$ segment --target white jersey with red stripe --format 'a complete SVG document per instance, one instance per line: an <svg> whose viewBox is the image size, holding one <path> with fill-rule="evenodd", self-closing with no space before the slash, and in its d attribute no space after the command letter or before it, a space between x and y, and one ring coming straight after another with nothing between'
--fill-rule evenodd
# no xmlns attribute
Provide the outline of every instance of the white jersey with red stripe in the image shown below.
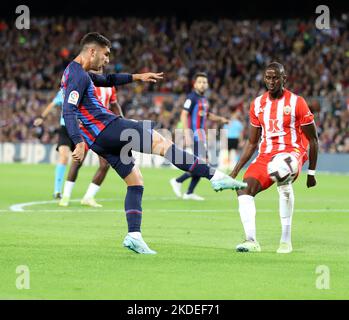
<svg viewBox="0 0 349 320"><path fill-rule="evenodd" d="M115 87L95 87L95 91L96 95L102 104L108 109L110 108L110 104L113 103L115 103L117 100L116 95L116 91Z"/></svg>
<svg viewBox="0 0 349 320"><path fill-rule="evenodd" d="M250 125L257 127L261 127L262 131L262 139L259 146L259 154L268 154L272 155L281 152L299 152L302 154L306 153L308 146L308 141L302 131L301 127L310 124L314 121L314 117L307 104L303 98L285 89L282 97L278 99L271 99L268 92L254 99L250 107Z"/></svg>

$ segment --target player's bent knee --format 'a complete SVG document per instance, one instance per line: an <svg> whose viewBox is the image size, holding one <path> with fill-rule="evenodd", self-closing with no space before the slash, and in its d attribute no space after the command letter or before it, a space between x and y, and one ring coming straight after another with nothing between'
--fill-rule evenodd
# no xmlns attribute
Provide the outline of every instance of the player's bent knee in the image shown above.
<svg viewBox="0 0 349 320"><path fill-rule="evenodd" d="M67 165L68 163L69 157L64 155L61 155L59 159L59 163L64 164L62 165Z"/></svg>
<svg viewBox="0 0 349 320"><path fill-rule="evenodd" d="M139 169L134 167L130 174L124 178L125 184L126 182L127 186L143 186L144 184L143 177Z"/></svg>
<svg viewBox="0 0 349 320"><path fill-rule="evenodd" d="M248 185L247 188L241 190L237 190L237 194L238 196L243 195L249 195L254 197L255 196L262 190L262 186L260 184L258 180L250 178L246 178L248 179L244 179L244 183L245 181Z"/></svg>

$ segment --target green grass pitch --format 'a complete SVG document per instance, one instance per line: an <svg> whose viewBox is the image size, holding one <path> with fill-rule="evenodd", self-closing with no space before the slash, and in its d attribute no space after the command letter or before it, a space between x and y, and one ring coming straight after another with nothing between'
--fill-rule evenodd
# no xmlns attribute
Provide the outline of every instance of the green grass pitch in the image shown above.
<svg viewBox="0 0 349 320"><path fill-rule="evenodd" d="M259 195L256 200L257 212L257 235L263 252L254 254L235 253L234 248L243 238L243 230L237 209L237 198L233 191L214 193L207 181L202 181L196 192L207 199L203 202L193 202L176 199L168 182L170 178L179 175L180 171L169 169L143 169L145 184L143 207L143 236L151 248L159 253L154 256L138 255L122 247L122 242L127 230L123 202L126 189L122 180L111 170L97 197L103 205L103 209L82 208L77 200L67 208L58 207L52 200L54 165L1 164L0 172L0 299L220 299L349 299L349 211L348 176L318 174L318 187L307 190L304 173L294 185L296 201L293 228L293 253L286 255L275 254L280 236L280 225L278 211L278 195L275 187ZM81 199L96 168L84 167L81 171L72 199ZM16 268L20 265L28 266L30 273L30 289L16 289ZM316 286L324 275L315 271L320 266L327 266L329 270L329 289L320 289ZM44 203L24 205L22 213L9 210L12 205L40 201Z"/></svg>

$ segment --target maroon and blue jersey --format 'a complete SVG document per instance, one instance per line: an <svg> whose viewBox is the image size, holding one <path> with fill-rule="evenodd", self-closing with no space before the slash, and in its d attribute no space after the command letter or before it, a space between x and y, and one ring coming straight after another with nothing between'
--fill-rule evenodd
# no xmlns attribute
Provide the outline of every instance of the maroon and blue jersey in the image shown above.
<svg viewBox="0 0 349 320"><path fill-rule="evenodd" d="M188 95L186 100L183 106L184 110L188 111L188 127L193 130L194 140L206 141L205 130L206 132L206 125L208 114L209 105L206 97L199 94L195 92L193 92Z"/></svg>
<svg viewBox="0 0 349 320"><path fill-rule="evenodd" d="M96 94L95 86L110 87L127 83L132 82L132 75L124 74L99 75L86 72L79 63L72 61L65 70L61 82L61 89L64 97L63 108L63 116L68 133L74 144L84 141L91 147L97 137L109 123L118 117L112 112L103 106Z"/></svg>

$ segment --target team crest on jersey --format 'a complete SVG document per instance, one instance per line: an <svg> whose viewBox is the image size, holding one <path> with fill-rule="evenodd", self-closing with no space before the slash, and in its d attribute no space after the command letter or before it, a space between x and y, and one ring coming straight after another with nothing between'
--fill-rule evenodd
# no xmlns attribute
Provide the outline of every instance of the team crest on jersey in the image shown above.
<svg viewBox="0 0 349 320"><path fill-rule="evenodd" d="M78 92L74 90L75 91L71 91L68 98L68 103L75 105L77 105L77 103L79 98L79 94Z"/></svg>
<svg viewBox="0 0 349 320"><path fill-rule="evenodd" d="M291 106L287 105L288 106L284 106L284 113L285 115L289 115L291 112Z"/></svg>

